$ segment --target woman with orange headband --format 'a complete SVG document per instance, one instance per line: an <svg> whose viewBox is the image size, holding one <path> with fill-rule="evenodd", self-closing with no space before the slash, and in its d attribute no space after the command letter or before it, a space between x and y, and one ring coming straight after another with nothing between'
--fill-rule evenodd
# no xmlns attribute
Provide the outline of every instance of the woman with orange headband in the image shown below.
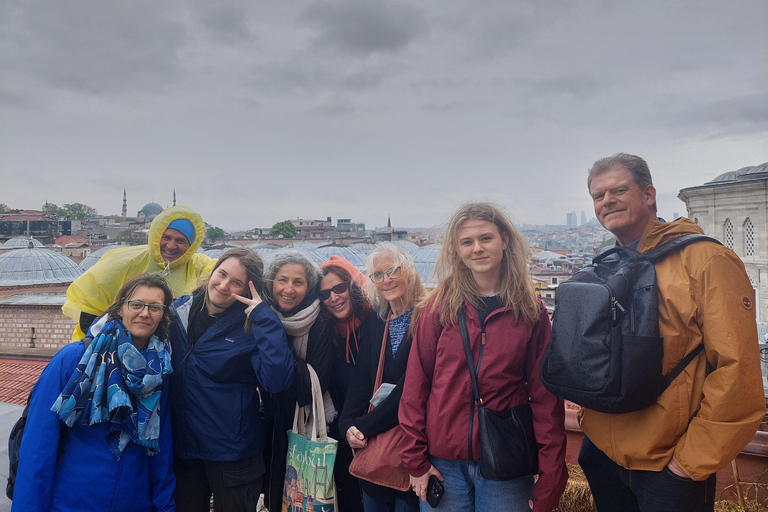
<svg viewBox="0 0 768 512"><path fill-rule="evenodd" d="M327 322L327 332L332 338L335 351L330 392L337 411L342 411L353 367L357 359L360 346L366 341L361 339L361 327L368 322L383 322L372 309L364 294L363 290L368 278L346 259L333 255L329 260L320 266L323 275L318 294L322 304L321 319ZM337 457L334 471L340 508L342 512L363 511L362 498L358 479L349 474L349 465L353 459L350 447L344 441L344 434L340 433L337 419L329 426L329 435L333 438L339 440Z"/></svg>

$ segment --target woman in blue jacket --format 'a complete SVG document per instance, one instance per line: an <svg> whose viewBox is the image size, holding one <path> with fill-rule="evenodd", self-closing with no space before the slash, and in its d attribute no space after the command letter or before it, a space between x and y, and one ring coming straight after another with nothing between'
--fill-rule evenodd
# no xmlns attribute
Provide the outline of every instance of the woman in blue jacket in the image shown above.
<svg viewBox="0 0 768 512"><path fill-rule="evenodd" d="M260 297L263 284L263 263L256 253L246 248L234 248L223 254L206 283L191 295L178 298L173 303L174 320L170 331L175 372L171 380L172 417L177 511L206 512L210 510L210 498L213 493L215 512L255 511L265 470L262 454L264 443L264 429L259 412L259 387L272 394L286 389L293 383L294 357L289 348L285 331L276 314Z"/></svg>
<svg viewBox="0 0 768 512"><path fill-rule="evenodd" d="M69 344L59 351L44 370L34 389L22 443L12 508L13 512L46 511L142 512L174 510L172 448L166 380L171 371L170 349L166 341L170 319L171 291L164 278L157 275L142 275L129 280L120 290L105 316L91 327L92 341L87 345L82 341Z"/></svg>

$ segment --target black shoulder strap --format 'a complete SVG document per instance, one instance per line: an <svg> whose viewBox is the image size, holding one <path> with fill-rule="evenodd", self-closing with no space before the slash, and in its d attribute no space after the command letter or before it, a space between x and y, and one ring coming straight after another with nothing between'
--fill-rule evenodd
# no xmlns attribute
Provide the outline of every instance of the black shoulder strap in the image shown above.
<svg viewBox="0 0 768 512"><path fill-rule="evenodd" d="M477 375L482 357L483 346L481 343L479 356L477 365L477 369L473 369L473 359L470 345L469 336L464 313L464 306L458 311L458 321L461 333L469 372L473 388L473 398L470 411L468 441L468 452L470 461L474 461L472 444L473 433L474 411L475 405L482 406L482 401L479 394L479 390L477 382Z"/></svg>
<svg viewBox="0 0 768 512"><path fill-rule="evenodd" d="M670 252L677 250L691 243L699 241L709 241L717 244L722 245L720 241L711 237L701 234L693 233L689 233L676 238L670 241L660 245L645 253L645 257L652 262L658 261Z"/></svg>
<svg viewBox="0 0 768 512"><path fill-rule="evenodd" d="M703 342L686 356L664 377L661 391L663 392L672 382L704 348L704 344ZM709 362L707 360L707 373L710 372Z"/></svg>

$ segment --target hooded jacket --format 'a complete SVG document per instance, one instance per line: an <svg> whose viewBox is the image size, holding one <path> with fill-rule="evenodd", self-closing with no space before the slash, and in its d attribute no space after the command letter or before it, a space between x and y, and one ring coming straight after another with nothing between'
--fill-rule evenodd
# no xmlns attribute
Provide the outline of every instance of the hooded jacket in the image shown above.
<svg viewBox="0 0 768 512"><path fill-rule="evenodd" d="M672 457L693 480L700 481L727 465L751 440L766 411L761 373L755 315L754 293L742 262L732 250L713 243L697 242L672 253L655 264L659 298L659 328L664 341L663 373L667 374L683 357L703 342L705 348L671 384L652 407L626 414L608 414L585 409L579 413L582 430L596 446L615 462L627 469L662 471ZM665 242L687 233L702 233L701 228L688 219L682 218L670 223L651 221L640 239L638 251L646 252ZM707 361L712 367L707 374Z"/></svg>
<svg viewBox="0 0 768 512"><path fill-rule="evenodd" d="M235 461L262 455L264 443L264 427L259 412L260 405L259 386L266 392L275 393L288 389L293 381L294 371L294 357L289 347L285 331L279 319L266 302L260 303L248 314L253 323L249 334L244 329L246 304L236 302L223 312L195 343L190 342L187 332L193 296L185 296L175 300L172 306L174 317L170 332L173 371L170 381L174 454L176 458L215 461Z"/></svg>
<svg viewBox="0 0 768 512"><path fill-rule="evenodd" d="M564 403L544 388L539 375L539 367L550 338L551 326L546 309L542 307L538 322L532 326L514 318L511 310L502 308L494 310L487 316L484 332L474 307L466 301L464 311L474 362L478 360L483 331L485 335L484 351L478 375L479 392L486 407L495 411L502 411L530 402L533 418L535 436L539 446L539 477L533 488L534 512L549 511L556 507L568 477L565 462L566 437L564 427ZM414 476L421 476L430 469L429 456L452 460L470 460L468 444L471 406L473 392L459 325L442 326L440 318L441 305L432 311L429 303L420 316L412 343L398 415L404 435L399 445L399 453L406 469ZM479 461L481 450L476 407L471 437L473 461Z"/></svg>
<svg viewBox="0 0 768 512"><path fill-rule="evenodd" d="M196 253L205 237L205 225L201 216L186 206L175 206L162 211L152 222L149 232L147 245L133 246L109 251L95 264L71 284L67 291L67 298L62 308L64 314L78 323L81 312L99 316L105 312L125 282L142 273L162 274L166 266L160 251L160 241L169 224L175 220L184 218L192 222L196 231L196 239L182 256L169 264L168 273L164 275L175 297L191 293L200 277L209 274L216 261L205 255ZM78 325L72 339L81 340L84 335Z"/></svg>
<svg viewBox="0 0 768 512"><path fill-rule="evenodd" d="M65 426L51 407L65 386L85 351L83 342L75 342L67 345L57 353L46 367L36 385L30 407L19 456L19 465L12 506L13 512L77 512L88 511L121 512L174 511L173 495L175 484L170 421L168 384L164 385L160 400L160 424L159 453L149 456L145 448L132 441L127 444L118 461L106 439L110 431L109 421L90 426L76 425L70 428Z"/></svg>

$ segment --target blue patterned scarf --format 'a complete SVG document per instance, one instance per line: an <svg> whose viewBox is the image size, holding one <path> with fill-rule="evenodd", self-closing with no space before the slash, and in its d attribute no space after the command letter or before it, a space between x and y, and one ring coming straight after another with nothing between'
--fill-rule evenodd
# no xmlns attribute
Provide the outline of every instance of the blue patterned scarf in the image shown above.
<svg viewBox="0 0 768 512"><path fill-rule="evenodd" d="M170 355L170 346L153 335L142 352L136 348L121 320L107 321L89 345L66 385L51 409L69 428L76 424L89 426L106 421L110 421L110 433L107 437L107 441L118 461L128 441L133 441L146 448L148 455L153 455L159 451L160 416L159 403L163 384L172 371Z"/></svg>

